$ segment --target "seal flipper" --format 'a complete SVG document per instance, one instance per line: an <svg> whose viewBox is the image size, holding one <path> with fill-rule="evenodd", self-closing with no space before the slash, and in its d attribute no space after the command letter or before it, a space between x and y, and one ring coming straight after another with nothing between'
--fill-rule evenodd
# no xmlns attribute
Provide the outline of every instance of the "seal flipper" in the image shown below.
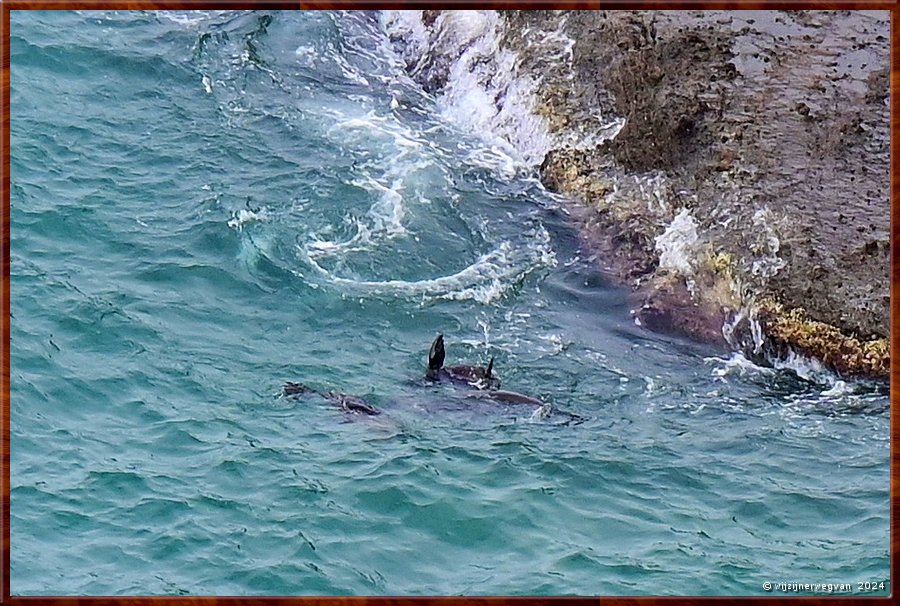
<svg viewBox="0 0 900 606"><path fill-rule="evenodd" d="M499 389L501 386L501 379L493 374L493 369L494 357L492 356L489 361L488 365L485 372L484 384L485 388L490 389Z"/></svg>
<svg viewBox="0 0 900 606"><path fill-rule="evenodd" d="M428 358L428 370L425 376L432 380L438 380L445 358L445 351L442 333L438 334L431 346Z"/></svg>
<svg viewBox="0 0 900 606"><path fill-rule="evenodd" d="M495 390L500 388L501 384L500 378L493 375L493 368L494 358L492 355L486 367L472 367L471 371L473 376L474 381L469 381L469 385L480 390Z"/></svg>

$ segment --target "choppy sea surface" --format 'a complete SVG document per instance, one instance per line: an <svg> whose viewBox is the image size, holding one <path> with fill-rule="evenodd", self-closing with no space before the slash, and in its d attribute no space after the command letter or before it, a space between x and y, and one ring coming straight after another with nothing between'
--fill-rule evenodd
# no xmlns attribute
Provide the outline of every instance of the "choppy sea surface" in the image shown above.
<svg viewBox="0 0 900 606"><path fill-rule="evenodd" d="M11 586L13 594L420 595L436 594L787 595L828 592L784 584L847 584L830 592L886 595L889 566L889 409L886 387L840 380L800 360L786 368L760 367L732 353L646 331L632 321L626 292L608 285L567 219L566 202L543 191L531 166L491 133L467 131L445 106L408 79L376 13L11 12ZM467 388L423 383L427 350L437 333L445 334L448 364L494 362L505 387L549 401L550 411L469 398ZM280 398L285 380L361 396L383 412L376 417L346 413L324 398Z"/></svg>

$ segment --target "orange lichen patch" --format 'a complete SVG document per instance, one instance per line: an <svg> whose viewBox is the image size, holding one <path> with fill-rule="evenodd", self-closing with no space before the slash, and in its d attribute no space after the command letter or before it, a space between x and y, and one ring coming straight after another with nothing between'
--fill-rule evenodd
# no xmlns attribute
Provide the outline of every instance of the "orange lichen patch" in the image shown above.
<svg viewBox="0 0 900 606"><path fill-rule="evenodd" d="M570 149L555 149L546 154L542 168L544 185L559 193L576 194L582 194L581 188L582 182L578 180L584 178L588 171L585 153Z"/></svg>
<svg viewBox="0 0 900 606"><path fill-rule="evenodd" d="M734 312L740 308L740 286L735 267L735 255L725 252L712 253L712 246L709 245L705 254L700 256L701 260L695 272L697 284L700 288L699 292L701 296L709 301L711 305L715 305L723 309L727 312Z"/></svg>
<svg viewBox="0 0 900 606"><path fill-rule="evenodd" d="M548 126L551 132L558 132L568 127L571 123L572 119L569 113L565 111L565 101L560 98L562 95L555 90L551 88L546 90L541 91L542 100L535 104L535 113L547 120Z"/></svg>
<svg viewBox="0 0 900 606"><path fill-rule="evenodd" d="M890 363L889 341L885 338L863 341L853 336L846 335L832 325L810 319L806 311L801 308L786 309L779 303L771 299L766 299L759 303L759 319L767 337L777 345L790 347L797 351L816 358L839 373L849 375L859 375L885 379L889 377Z"/></svg>

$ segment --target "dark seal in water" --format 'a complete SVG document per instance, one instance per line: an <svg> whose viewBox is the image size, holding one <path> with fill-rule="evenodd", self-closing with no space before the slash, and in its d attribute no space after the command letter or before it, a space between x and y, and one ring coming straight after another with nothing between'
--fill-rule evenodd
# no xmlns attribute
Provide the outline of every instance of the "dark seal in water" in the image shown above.
<svg viewBox="0 0 900 606"><path fill-rule="evenodd" d="M360 413L373 416L380 414L380 411L369 404L361 398L357 396L333 391L321 392L301 383L287 382L284 386L282 392L284 396L298 396L308 394L315 394L325 399L334 404L346 412L353 413Z"/></svg>
<svg viewBox="0 0 900 606"><path fill-rule="evenodd" d="M500 379L493 375L493 356L486 367L470 365L460 365L445 367L443 365L445 358L445 349L442 334L438 334L431 346L428 358L428 369L426 373L426 379L434 381L448 380L459 383L464 383L478 389L498 389L500 385Z"/></svg>
<svg viewBox="0 0 900 606"><path fill-rule="evenodd" d="M535 397L513 391L496 389L470 392L466 397L496 403L502 405L517 405L522 404L535 407L530 418L534 420L542 420L554 415L564 419L562 425L579 425L587 420L579 415L552 407L550 403Z"/></svg>
<svg viewBox="0 0 900 606"><path fill-rule="evenodd" d="M464 397L491 402L502 405L515 405L522 404L535 407L532 419L543 419L551 415L552 408L549 402L518 392L500 389L500 379L493 375L493 356L486 367L464 365L444 367L445 351L442 333L438 334L433 342L429 353L426 379L430 381L448 380L477 388ZM558 415L568 419L564 424L582 424L586 419L575 414L562 411L556 411Z"/></svg>

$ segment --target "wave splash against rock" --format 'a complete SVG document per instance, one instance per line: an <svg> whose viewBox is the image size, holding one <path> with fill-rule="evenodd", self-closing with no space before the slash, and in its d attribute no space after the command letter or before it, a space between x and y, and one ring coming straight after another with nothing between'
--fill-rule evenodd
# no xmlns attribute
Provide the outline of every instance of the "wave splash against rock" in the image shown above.
<svg viewBox="0 0 900 606"><path fill-rule="evenodd" d="M579 202L572 209L587 248L593 249L608 275L634 289L636 320L653 329L679 331L705 340L722 341L752 356L786 357L796 352L817 358L841 374L887 378L889 367L889 14L883 11L704 11L629 12L625 11L384 11L382 24L404 60L409 74L437 98L444 116L464 130L494 138L528 170L538 170L544 186Z"/></svg>

